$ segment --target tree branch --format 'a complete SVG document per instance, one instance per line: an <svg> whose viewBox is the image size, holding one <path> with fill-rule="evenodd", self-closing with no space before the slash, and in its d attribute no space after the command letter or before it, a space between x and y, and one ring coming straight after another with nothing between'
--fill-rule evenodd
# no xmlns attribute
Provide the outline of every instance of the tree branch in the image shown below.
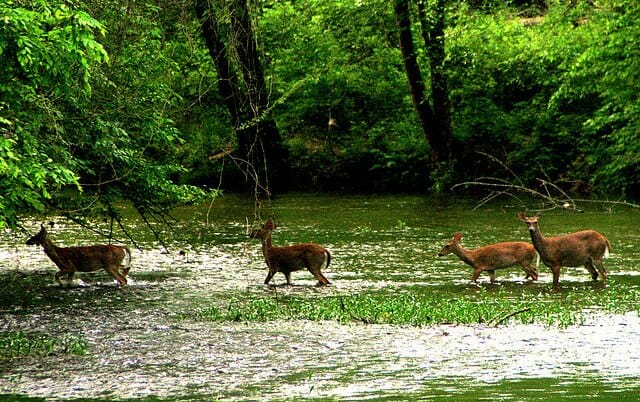
<svg viewBox="0 0 640 402"><path fill-rule="evenodd" d="M503 162L491 155L479 151L478 154L482 155L501 166L511 177L511 180L495 177L480 177L471 181L467 181L456 184L451 187L452 190L469 187L477 187L488 190L489 194L480 200L474 209L475 210L500 196L509 196L522 201L516 194L522 193L542 200L549 205L543 209L548 210L559 208L582 212L578 207L577 203L594 203L606 205L618 205L636 208L640 208L640 205L621 200L613 201L607 200L577 199L573 198L564 190L550 179L541 167L542 174L546 177L536 179L540 184L538 189L527 187L517 174Z"/></svg>
<svg viewBox="0 0 640 402"><path fill-rule="evenodd" d="M496 327L508 319L518 314L529 311L532 309L528 307L515 311L507 314L498 319L498 316L495 317L487 323L490 326Z"/></svg>

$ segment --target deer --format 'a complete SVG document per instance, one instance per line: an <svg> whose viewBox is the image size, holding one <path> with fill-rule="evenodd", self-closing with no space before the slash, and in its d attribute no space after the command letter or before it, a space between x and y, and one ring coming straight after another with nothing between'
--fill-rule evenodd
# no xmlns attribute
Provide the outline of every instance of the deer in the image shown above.
<svg viewBox="0 0 640 402"><path fill-rule="evenodd" d="M461 233L455 233L453 239L448 242L441 250L438 254L439 257L452 253L459 257L462 261L473 267L474 271L471 278L471 282L476 282L482 272L487 271L489 274L491 283L495 283L495 270L518 265L524 270L526 274L525 278L538 279L537 269L531 263L537 254L535 249L530 243L517 241L507 242L501 242L484 246L471 250L465 249L460 242L462 238Z"/></svg>
<svg viewBox="0 0 640 402"><path fill-rule="evenodd" d="M41 224L41 229L38 233L27 240L26 245L41 245L45 253L55 264L60 270L55 275L56 282L62 285L60 278L66 275L67 281L71 281L76 271L83 272L91 272L103 269L108 273L121 285L126 285L127 281L126 277L131 267L131 253L128 247L115 245L99 245L68 247L57 247L50 238L45 226Z"/></svg>
<svg viewBox="0 0 640 402"><path fill-rule="evenodd" d="M283 273L286 279L287 285L291 285L291 272L301 270L305 268L319 280L318 285L322 286L330 284L327 278L323 275L321 271L329 266L331 259L331 254L326 248L314 243L308 243L277 247L272 246L272 232L276 227L271 219L258 228L250 233L249 237L262 240L262 250L268 269L268 274L263 284L268 285L274 275L278 272Z"/></svg>
<svg viewBox="0 0 640 402"><path fill-rule="evenodd" d="M607 278L607 272L603 263L603 257L608 257L611 249L608 239L600 233L594 230L585 230L559 236L546 238L541 234L538 222L539 214L528 218L523 212L519 212L518 217L527 225L531 238L532 243L538 252L543 263L551 269L553 276L553 287L559 286L560 269L564 266L571 267L584 266L596 282L599 272L605 282Z"/></svg>

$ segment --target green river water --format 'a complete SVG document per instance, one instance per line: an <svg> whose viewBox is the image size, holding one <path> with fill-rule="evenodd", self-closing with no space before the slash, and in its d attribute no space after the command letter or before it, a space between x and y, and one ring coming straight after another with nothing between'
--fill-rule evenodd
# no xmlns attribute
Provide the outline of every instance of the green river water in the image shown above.
<svg viewBox="0 0 640 402"><path fill-rule="evenodd" d="M261 205L234 195L221 196L208 205L178 209L171 227L160 227L169 249L165 250L133 215L126 220L140 247L134 249L129 286L119 288L105 272L77 274L73 286L60 287L52 278L57 269L38 247L23 244L40 226L38 218L26 226L29 232L4 232L0 241L0 333L35 333L60 338L75 336L86 340L87 352L83 355L65 353L0 359L0 399L5 400L427 400L612 400L639 400L640 385L640 321L636 299L624 299L628 308L614 314L591 309L588 300L599 295L615 301L620 288L634 291L640 288L640 209L587 204L583 213L561 210L546 211L539 217L542 234L554 235L595 228L611 241L611 256L604 261L610 276L606 284L592 281L585 268L563 268L560 291L551 292L551 271L541 264L539 281L529 282L518 267L496 271L499 284L491 285L487 274L481 275L479 284L470 284L472 269L453 255L437 257L438 250L457 232L462 232L462 242L468 249L499 241L516 240L529 241L527 227L516 217L519 210L535 211L536 203L525 206L504 199L474 210L474 202L450 198L429 198L414 196L339 196L298 194L278 197ZM311 298L371 293L431 294L443 299L466 298L529 298L543 304L568 295L585 295L585 318L580 325L556 326L507 322L503 325L441 325L413 326L297 320L214 322L185 319L184 314L204 306L275 295L297 295ZM280 225L273 233L274 246L316 241L332 252L332 263L324 272L332 285L318 288L314 277L304 270L292 273L293 286L284 286L284 275L275 275L275 288L262 285L267 272L258 241L247 238L247 230L272 217ZM104 238L55 217L46 218L57 223L48 233L59 246L105 242Z"/></svg>

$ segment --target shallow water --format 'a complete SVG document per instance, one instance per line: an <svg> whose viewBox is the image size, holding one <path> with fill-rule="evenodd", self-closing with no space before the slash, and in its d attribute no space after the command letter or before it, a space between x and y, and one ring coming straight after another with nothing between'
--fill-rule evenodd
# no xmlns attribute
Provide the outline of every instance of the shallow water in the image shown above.
<svg viewBox="0 0 640 402"><path fill-rule="evenodd" d="M518 267L497 271L499 285L488 285L488 275L481 276L481 285L470 285L471 269L452 255L437 258L437 251L459 230L468 248L503 240L528 240L526 226L516 218L518 207L497 204L474 211L473 204L450 199L425 199L418 197L355 197L294 195L277 198L263 207L258 220L253 203L234 196L221 197L211 205L178 210L172 232L164 231L169 247L168 254L133 216L129 222L142 249L133 249L133 266L127 288L117 287L106 273L81 274L72 287L60 287L52 281L55 268L39 248L24 246L27 233L3 233L0 246L0 332L21 331L63 336L76 333L88 341L89 349L85 356L65 355L0 360L0 394L51 399L126 399L151 397L171 399L366 399L438 399L454 396L456 400L546 400L560 398L611 400L634 399L640 389L640 349L629 345L640 345L640 320L636 311L611 316L593 311L583 325L559 328L511 323L493 328L485 325L415 327L299 321L235 323L196 322L177 318L183 312L233 299L276 294L298 294L313 297L381 291L396 292L436 292L444 297L471 297L484 289L506 298L540 294L552 300L550 271L541 265L539 282L527 282ZM593 284L585 268L566 268L561 275L562 292L608 292L619 283L632 288L640 287L639 212L631 209L593 210L586 212L551 211L542 215L540 224L543 234L559 234L593 227L610 238L613 254L605 263L610 273L610 282ZM294 286L264 287L266 269L258 242L247 240L246 228L273 216L279 225L274 234L274 245L313 241L330 249L334 259L325 273L333 285L319 289L309 272L293 272ZM58 244L70 245L103 242L93 233L60 222L49 233ZM274 279L280 286L285 278L278 273ZM33 234L40 224L32 223Z"/></svg>

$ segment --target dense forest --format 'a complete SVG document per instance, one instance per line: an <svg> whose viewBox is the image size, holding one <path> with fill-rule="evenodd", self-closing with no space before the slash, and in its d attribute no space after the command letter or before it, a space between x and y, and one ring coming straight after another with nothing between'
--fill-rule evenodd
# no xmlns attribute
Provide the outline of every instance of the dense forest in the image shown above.
<svg viewBox="0 0 640 402"><path fill-rule="evenodd" d="M19 225L21 214L55 209L74 219L96 214L118 219L118 201L128 200L145 219L160 219L176 205L201 201L221 190L266 195L290 190L430 193L451 191L452 185L481 177L508 178L534 188L541 177L570 194L638 198L640 190L640 2L617 0L530 1L382 0L8 0L0 4L0 227Z"/></svg>

